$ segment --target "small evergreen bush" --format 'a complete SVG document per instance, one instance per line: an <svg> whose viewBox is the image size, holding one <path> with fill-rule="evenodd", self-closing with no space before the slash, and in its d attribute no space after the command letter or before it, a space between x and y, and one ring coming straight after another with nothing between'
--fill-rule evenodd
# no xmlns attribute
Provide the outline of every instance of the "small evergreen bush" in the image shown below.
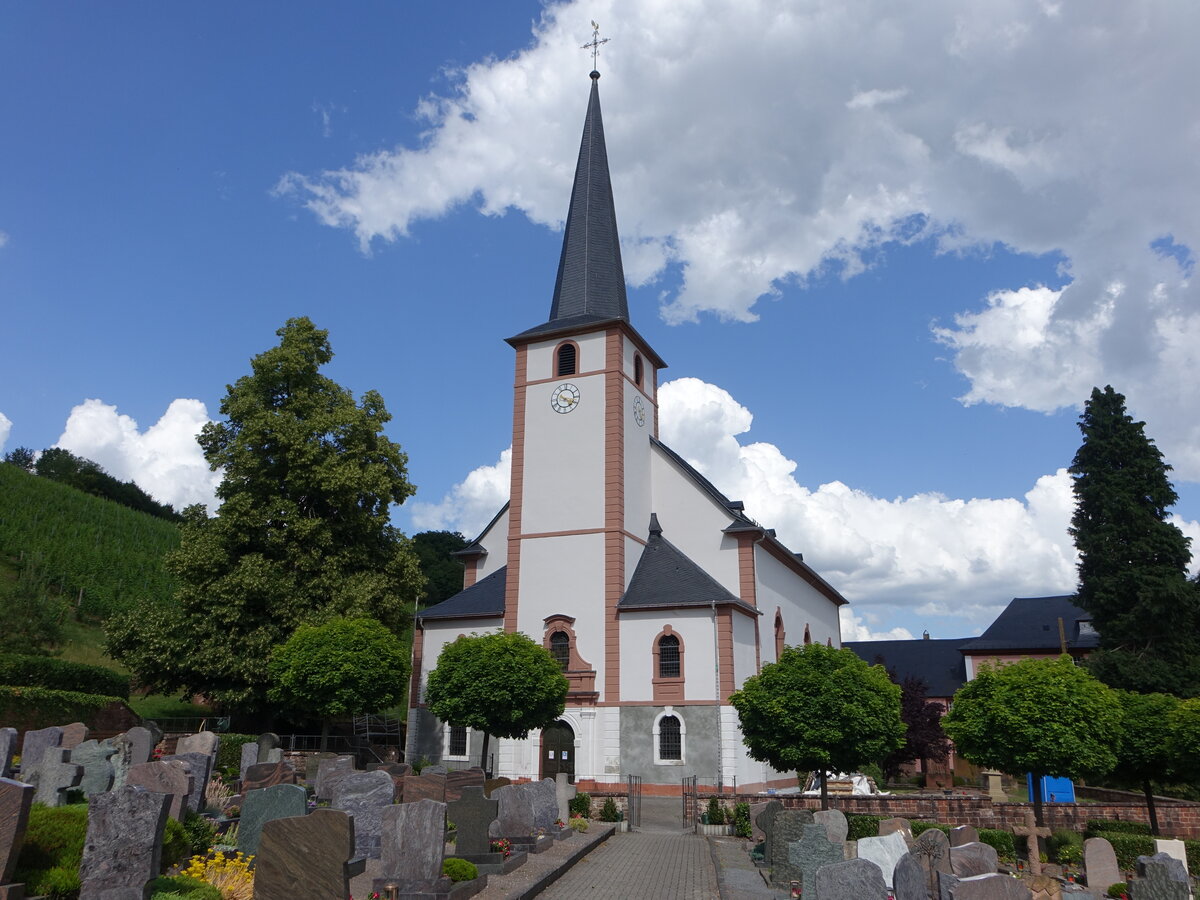
<svg viewBox="0 0 1200 900"><path fill-rule="evenodd" d="M847 815L848 831L846 840L858 840L864 837L873 837L878 836L879 827L882 817L873 815L859 814Z"/></svg>
<svg viewBox="0 0 1200 900"><path fill-rule="evenodd" d="M181 822L173 818L168 818L164 833L163 848L161 858L161 867L164 872L173 866L182 863L192 855L191 844L188 834Z"/></svg>
<svg viewBox="0 0 1200 900"><path fill-rule="evenodd" d="M612 823L620 821L620 814L613 797L606 797L599 816L600 821Z"/></svg>
<svg viewBox="0 0 1200 900"><path fill-rule="evenodd" d="M750 838L752 835L752 825L750 819L750 805L746 802L740 802L735 804L733 812L732 821L734 828L734 835L743 838Z"/></svg>
<svg viewBox="0 0 1200 900"><path fill-rule="evenodd" d="M724 808L716 796L709 799L706 810L707 824L712 825L724 825L726 817Z"/></svg>
<svg viewBox="0 0 1200 900"><path fill-rule="evenodd" d="M589 794L584 792L579 792L568 801L569 813L573 815L577 814L586 819L591 817L591 798Z"/></svg>
<svg viewBox="0 0 1200 900"><path fill-rule="evenodd" d="M1107 888L1106 895L1109 898L1120 898L1128 893L1128 884L1125 882L1118 882L1111 885Z"/></svg>
<svg viewBox="0 0 1200 900"><path fill-rule="evenodd" d="M206 817L190 811L183 819L183 828L186 833L189 847L190 855L205 855L212 846L216 837L216 830L212 821Z"/></svg>
<svg viewBox="0 0 1200 900"><path fill-rule="evenodd" d="M454 882L468 881L478 878L478 870L476 866L468 861L457 857L449 857L443 860L442 873Z"/></svg>
<svg viewBox="0 0 1200 900"><path fill-rule="evenodd" d="M31 808L23 846L18 859L14 879L15 883L24 883L29 896L43 895L52 900L76 900L81 887L78 872L82 857L87 825L87 806L82 804L50 808L39 804Z"/></svg>

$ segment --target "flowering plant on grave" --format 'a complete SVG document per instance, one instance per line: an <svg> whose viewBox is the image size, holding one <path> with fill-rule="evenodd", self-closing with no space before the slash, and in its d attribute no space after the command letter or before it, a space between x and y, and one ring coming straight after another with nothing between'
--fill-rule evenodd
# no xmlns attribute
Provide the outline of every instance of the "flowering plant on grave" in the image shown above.
<svg viewBox="0 0 1200 900"><path fill-rule="evenodd" d="M238 852L233 857L227 856L224 852L218 851L209 859L199 855L192 857L189 865L181 874L207 883L217 888L220 892L223 900L253 900L253 872L250 868L250 864L254 857Z"/></svg>
<svg viewBox="0 0 1200 900"><path fill-rule="evenodd" d="M503 853L504 858L508 858L512 852L512 848L511 841L506 838L502 838L490 841L490 850L494 853Z"/></svg>
<svg viewBox="0 0 1200 900"><path fill-rule="evenodd" d="M566 827L566 823L561 819L557 819L555 822L555 828L562 829Z"/></svg>

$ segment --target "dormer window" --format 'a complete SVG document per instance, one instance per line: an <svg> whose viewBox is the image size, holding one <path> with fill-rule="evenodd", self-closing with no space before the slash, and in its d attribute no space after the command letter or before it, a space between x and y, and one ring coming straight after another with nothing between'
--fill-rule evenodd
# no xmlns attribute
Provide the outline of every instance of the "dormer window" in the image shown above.
<svg viewBox="0 0 1200 900"><path fill-rule="evenodd" d="M639 353L634 355L634 382L640 389L643 385L643 374L644 368L642 359Z"/></svg>
<svg viewBox="0 0 1200 900"><path fill-rule="evenodd" d="M577 358L578 352L577 345L573 342L565 342L557 349L556 370L557 376L573 375L577 373Z"/></svg>

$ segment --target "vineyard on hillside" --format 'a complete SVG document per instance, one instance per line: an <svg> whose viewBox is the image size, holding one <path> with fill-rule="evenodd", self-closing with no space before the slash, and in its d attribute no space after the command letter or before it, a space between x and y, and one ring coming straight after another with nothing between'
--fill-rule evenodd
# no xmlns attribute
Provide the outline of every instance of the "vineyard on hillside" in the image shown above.
<svg viewBox="0 0 1200 900"><path fill-rule="evenodd" d="M116 612L126 610L143 597L169 598L174 588L162 565L163 554L179 546L179 529L174 524L30 474L16 466L0 463L0 556L18 569L17 589L37 593L53 591L73 605L82 620L102 621Z"/></svg>

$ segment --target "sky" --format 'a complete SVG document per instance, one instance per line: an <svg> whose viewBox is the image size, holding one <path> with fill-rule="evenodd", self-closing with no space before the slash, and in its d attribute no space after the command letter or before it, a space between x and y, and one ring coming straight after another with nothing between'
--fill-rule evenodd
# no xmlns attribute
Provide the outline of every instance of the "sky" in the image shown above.
<svg viewBox="0 0 1200 900"><path fill-rule="evenodd" d="M977 2L596 0L590 3L380 2L32 4L0 1L0 301L0 449L66 447L177 506L211 501L216 482L193 437L289 317L305 315L331 334L330 376L354 392L381 391L419 493L394 514L405 532L447 528L473 535L507 498L513 353L503 339L547 319L589 85L591 20L600 22L600 91L633 324L669 363L661 393L661 436L851 600L843 615L843 639L977 635L1010 598L1072 592L1075 582L1069 466L1079 444L1078 415L1093 386L1113 384L1163 452L1180 496L1173 520L1200 538L1200 296L1192 281L1200 232L1199 5L1165 0L981 0Z"/></svg>

